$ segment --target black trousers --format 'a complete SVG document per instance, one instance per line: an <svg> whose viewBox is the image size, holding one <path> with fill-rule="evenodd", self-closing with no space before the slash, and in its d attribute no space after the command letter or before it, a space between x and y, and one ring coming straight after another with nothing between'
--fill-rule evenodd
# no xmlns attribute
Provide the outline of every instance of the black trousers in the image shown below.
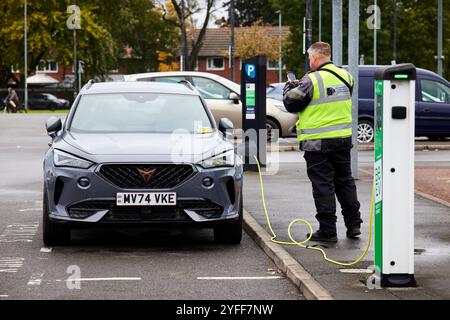
<svg viewBox="0 0 450 320"><path fill-rule="evenodd" d="M322 141L321 151L310 152L306 151L304 156L307 164L307 172L313 188L313 195L317 212L316 217L320 224L320 231L330 234L336 234L336 196L341 206L345 224L347 228L359 227L362 223L356 185L351 173L351 153L352 145L351 138L347 139L331 139Z"/></svg>

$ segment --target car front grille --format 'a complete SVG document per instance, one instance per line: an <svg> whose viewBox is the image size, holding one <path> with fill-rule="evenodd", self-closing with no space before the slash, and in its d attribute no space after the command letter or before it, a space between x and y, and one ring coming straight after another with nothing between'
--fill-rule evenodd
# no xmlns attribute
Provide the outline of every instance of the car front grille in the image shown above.
<svg viewBox="0 0 450 320"><path fill-rule="evenodd" d="M176 187L193 177L195 174L194 168L190 165L164 164L108 164L106 165L102 165L99 171L100 176L119 188L130 189L168 189Z"/></svg>
<svg viewBox="0 0 450 320"><path fill-rule="evenodd" d="M212 219L221 217L223 213L223 207L211 201L202 199L196 200L182 200L178 201L177 206L166 206L124 207L116 206L116 200L89 200L78 203L71 206L67 209L68 213L71 218L83 220L101 211L107 210L109 212L103 217L102 221L192 221L185 210L192 211L208 219Z"/></svg>

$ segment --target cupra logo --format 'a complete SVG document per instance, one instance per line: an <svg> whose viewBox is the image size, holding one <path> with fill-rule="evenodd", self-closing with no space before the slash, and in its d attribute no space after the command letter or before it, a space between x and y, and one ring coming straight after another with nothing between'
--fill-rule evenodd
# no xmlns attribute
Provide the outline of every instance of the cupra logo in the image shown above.
<svg viewBox="0 0 450 320"><path fill-rule="evenodd" d="M156 172L156 169L142 168L143 169L139 168L138 167L138 171L141 176L146 184L149 184L150 180L152 179Z"/></svg>

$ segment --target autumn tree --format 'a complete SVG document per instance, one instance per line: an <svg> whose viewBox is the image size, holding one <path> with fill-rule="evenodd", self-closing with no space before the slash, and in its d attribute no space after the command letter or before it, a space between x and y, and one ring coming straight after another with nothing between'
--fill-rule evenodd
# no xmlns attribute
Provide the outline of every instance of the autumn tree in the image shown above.
<svg viewBox="0 0 450 320"><path fill-rule="evenodd" d="M242 60L258 55L265 55L269 61L277 61L280 57L279 47L280 43L276 41L264 30L264 26L261 21L258 21L249 27L241 28L235 37L235 46L236 44L235 54Z"/></svg>
<svg viewBox="0 0 450 320"><path fill-rule="evenodd" d="M41 60L51 54L56 53L56 61L63 66L67 66L73 61L73 51L72 32L67 28L66 23L68 16L66 10L71 1L47 0L49 1L28 1L28 8L28 68L29 72L35 70ZM79 58L85 62L84 72L87 76L104 75L116 66L115 43L109 31L99 21L98 17L94 12L96 7L88 0L79 2L81 10L82 28L77 34ZM0 5L0 82L6 82L8 78L14 77L11 73L11 66L23 71L24 34L23 1L7 0L1 0Z"/></svg>
<svg viewBox="0 0 450 320"><path fill-rule="evenodd" d="M198 55L203 44L203 42L207 28L212 16L217 9L215 6L218 1L216 0L206 0L202 1L196 0L169 0L161 7L164 11L163 18L168 23L175 26L180 29L182 36L184 33L184 40L186 44L184 55L187 57L186 62L186 70L193 70L195 67ZM199 14L203 13L204 17L200 23L200 28L196 31L196 22L194 16ZM181 1L184 1L185 11L182 11ZM183 14L184 14L185 23L183 25L181 22Z"/></svg>

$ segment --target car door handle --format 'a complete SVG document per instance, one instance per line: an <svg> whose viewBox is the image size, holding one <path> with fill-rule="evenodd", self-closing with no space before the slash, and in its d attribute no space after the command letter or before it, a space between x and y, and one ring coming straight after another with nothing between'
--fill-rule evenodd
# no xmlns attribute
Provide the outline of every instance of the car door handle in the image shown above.
<svg viewBox="0 0 450 320"><path fill-rule="evenodd" d="M424 108L423 111L426 112L430 112L433 111L429 108Z"/></svg>

